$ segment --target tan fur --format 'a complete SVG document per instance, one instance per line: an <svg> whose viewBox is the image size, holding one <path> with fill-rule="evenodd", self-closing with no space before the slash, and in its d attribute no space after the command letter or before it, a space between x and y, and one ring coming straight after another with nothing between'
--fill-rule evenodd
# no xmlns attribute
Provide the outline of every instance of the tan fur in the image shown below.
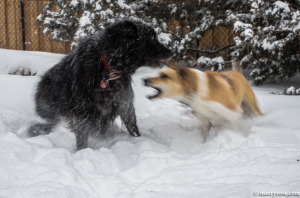
<svg viewBox="0 0 300 198"><path fill-rule="evenodd" d="M207 71L203 73L205 73L207 78L208 92L204 100L209 101L214 101L219 103L223 105L232 111L238 111L241 105L244 100L250 107L253 112L258 115L262 115L262 114L258 107L255 95L252 89L243 75L237 72L233 71L213 72L215 71ZM202 81L198 77L194 70L189 68L183 68L186 73L184 76L180 76L176 70L172 69L168 69L161 72L160 76L153 78L149 78L152 86L159 87L168 87L169 90L168 93L162 93L161 97L166 97L170 98L179 96L190 95L194 95L198 92L203 91L199 89L199 81ZM162 77L164 74L170 77L167 79L163 79Z"/></svg>
<svg viewBox="0 0 300 198"><path fill-rule="evenodd" d="M235 101L237 101L236 95L239 95L234 93L233 89L230 84L229 85L225 78L220 75L221 74L214 72L208 71L204 73L207 75L208 83L208 92L207 96L205 100L218 102L222 104L229 109L233 111L237 111L239 104ZM234 86L234 89L237 90L237 86ZM229 96L232 95L231 97L227 97L225 96Z"/></svg>
<svg viewBox="0 0 300 198"><path fill-rule="evenodd" d="M158 88L162 92L155 97L173 98L190 106L197 117L202 120L203 127L201 129L204 133L204 139L205 139L211 126L211 120L227 120L233 122L242 117L243 112L245 115L247 106L250 111L250 115L262 115L257 103L255 95L252 89L242 74L235 71L228 71L218 72L208 71L202 72L198 70L185 67L178 67L171 64L170 69L162 71L158 77L151 78L147 79L146 85Z"/></svg>
<svg viewBox="0 0 300 198"><path fill-rule="evenodd" d="M209 71L205 71L208 78L209 91L206 100L211 100L216 101L222 104L229 109L233 111L237 111L241 106L242 102L245 101L250 107L253 112L258 115L262 115L258 107L254 92L243 75L239 73L234 71L215 72Z"/></svg>

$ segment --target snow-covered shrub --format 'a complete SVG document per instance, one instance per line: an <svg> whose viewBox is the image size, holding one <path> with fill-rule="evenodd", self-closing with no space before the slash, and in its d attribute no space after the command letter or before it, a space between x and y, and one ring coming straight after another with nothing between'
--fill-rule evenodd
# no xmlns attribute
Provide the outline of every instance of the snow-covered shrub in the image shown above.
<svg viewBox="0 0 300 198"><path fill-rule="evenodd" d="M281 94L288 95L300 95L300 88L297 89L293 86L290 87L284 90L285 91Z"/></svg>
<svg viewBox="0 0 300 198"><path fill-rule="evenodd" d="M37 73L32 73L31 70L26 68L27 69L21 68L11 73L8 73L13 75L28 76L35 76L36 74Z"/></svg>
<svg viewBox="0 0 300 198"><path fill-rule="evenodd" d="M44 34L50 34L52 39L60 41L67 42L73 41L72 47L76 46L79 40L84 37L104 29L105 25L109 23L113 23L116 18L120 18L129 17L134 18L135 14L133 10L122 0L114 1L116 0L56 0L47 4L43 9L43 13L38 16L38 21L42 22L44 29Z"/></svg>
<svg viewBox="0 0 300 198"><path fill-rule="evenodd" d="M292 86L288 88L284 91L285 96L286 95L295 95L296 93L296 88L294 86Z"/></svg>
<svg viewBox="0 0 300 198"><path fill-rule="evenodd" d="M76 13L79 11L77 7L77 4L73 3L78 0L73 0L71 4L68 0L56 0L58 1L53 1L49 3L43 8L43 13L38 16L37 20L41 22L43 22L43 26L44 28L43 33L48 34L50 34L52 39L55 40L59 41L66 42L73 40L73 38L79 23L79 18L78 18Z"/></svg>
<svg viewBox="0 0 300 198"><path fill-rule="evenodd" d="M292 1L286 2L270 0L252 0L244 3L244 6L248 6L248 12L246 7L242 9L245 14L236 14L234 26L234 31L238 33L235 39L236 44L234 53L242 60L242 65L252 70L250 76L254 78L254 83L259 84L268 79L273 80L278 80L290 78L296 74L297 70L300 66L300 14L299 9L300 5L300 1Z"/></svg>
<svg viewBox="0 0 300 198"><path fill-rule="evenodd" d="M44 28L44 33L51 35L51 39L67 42L73 41L72 46L76 46L77 42L83 37L103 29L107 24L115 21L115 19L127 18L140 19L153 25L158 33L160 40L171 48L176 53L178 58L186 57L187 54L190 54L190 48L198 48L201 39L207 30L211 28L222 26L230 27L230 20L226 19L225 15L226 9L221 9L216 11L216 3L218 8L222 8L225 1L192 1L186 0L180 1L170 0L166 1L162 0L56 0L51 2L44 7L43 12L38 18Z"/></svg>
<svg viewBox="0 0 300 198"><path fill-rule="evenodd" d="M254 79L254 84L259 84L266 80L271 79L276 80L289 78L295 75L300 63L300 0L281 1L271 0L199 0L195 1L185 0L180 1L172 0L55 0L45 6L42 13L37 19L42 22L44 29L44 33L50 34L52 39L67 42L73 41L72 46L75 46L82 37L102 30L107 24L115 21L115 19L127 18L140 19L153 25L158 33L159 39L175 52L175 57L179 59L196 60L198 66L202 68L213 70L219 70L225 67L220 63L216 64L209 64L204 67L203 62L206 58L200 55L213 54L208 49L204 54L200 44L202 39L207 31L219 27L225 27L233 29L235 36L232 42L236 45L231 47L229 53L234 59L241 60L242 66L252 70L251 75ZM212 52L218 49L211 49Z"/></svg>
<svg viewBox="0 0 300 198"><path fill-rule="evenodd" d="M225 64L225 63L224 59L220 56L212 59L207 57L202 56L197 60L197 64L196 68L199 68L201 70L208 70L208 69L212 71L217 71L224 70Z"/></svg>

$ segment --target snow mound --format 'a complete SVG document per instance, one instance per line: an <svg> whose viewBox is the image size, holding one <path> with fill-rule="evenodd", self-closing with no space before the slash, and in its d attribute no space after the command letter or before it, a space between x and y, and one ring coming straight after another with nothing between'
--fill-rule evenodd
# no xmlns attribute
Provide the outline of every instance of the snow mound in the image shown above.
<svg viewBox="0 0 300 198"><path fill-rule="evenodd" d="M27 51L9 50L0 49L0 74L11 74L15 73L22 72L26 75L31 74L41 75L42 74L54 65L59 62L59 60L63 58L64 56L65 55L42 52Z"/></svg>

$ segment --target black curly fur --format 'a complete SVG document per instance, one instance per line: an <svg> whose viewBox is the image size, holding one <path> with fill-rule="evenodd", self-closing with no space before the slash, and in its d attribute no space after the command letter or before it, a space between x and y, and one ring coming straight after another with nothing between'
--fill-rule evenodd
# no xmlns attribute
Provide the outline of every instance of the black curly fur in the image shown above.
<svg viewBox="0 0 300 198"><path fill-rule="evenodd" d="M38 115L45 119L46 123L39 123L32 126L29 130L29 135L34 136L42 134L48 134L62 117L67 119L70 127L76 136L77 150L82 149L87 147L87 141L89 134L100 134L105 135L110 125L119 114L128 131L133 136L140 136L138 128L136 124L136 117L133 102L134 94L131 85L131 76L137 69L143 65L157 65L158 61L172 57L171 51L158 42L154 29L146 24L139 21L128 20L124 20L111 25L102 32L96 35L90 36L82 40L74 51L70 53L44 75L38 85L35 97L36 107L36 111ZM104 55L109 62L112 69L118 72L121 78L116 80L110 81L107 88L101 88L100 84L103 78L108 79L108 72L101 59L100 53Z"/></svg>

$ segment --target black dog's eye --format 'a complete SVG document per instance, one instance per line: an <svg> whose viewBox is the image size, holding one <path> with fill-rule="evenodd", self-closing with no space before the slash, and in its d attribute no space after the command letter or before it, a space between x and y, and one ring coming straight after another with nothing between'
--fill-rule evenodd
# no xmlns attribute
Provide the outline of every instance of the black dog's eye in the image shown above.
<svg viewBox="0 0 300 198"><path fill-rule="evenodd" d="M161 73L161 78L164 79L169 79L169 76L163 73L162 75Z"/></svg>

